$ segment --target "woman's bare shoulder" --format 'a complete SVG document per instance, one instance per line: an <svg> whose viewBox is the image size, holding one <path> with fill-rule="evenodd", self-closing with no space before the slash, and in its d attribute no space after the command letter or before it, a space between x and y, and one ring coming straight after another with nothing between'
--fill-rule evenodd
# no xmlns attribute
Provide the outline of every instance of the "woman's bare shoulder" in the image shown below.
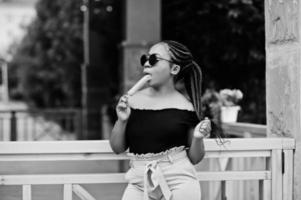
<svg viewBox="0 0 301 200"><path fill-rule="evenodd" d="M177 92L175 100L178 105L180 109L188 110L192 110L193 112L194 108L194 107L191 101L181 93L179 92Z"/></svg>

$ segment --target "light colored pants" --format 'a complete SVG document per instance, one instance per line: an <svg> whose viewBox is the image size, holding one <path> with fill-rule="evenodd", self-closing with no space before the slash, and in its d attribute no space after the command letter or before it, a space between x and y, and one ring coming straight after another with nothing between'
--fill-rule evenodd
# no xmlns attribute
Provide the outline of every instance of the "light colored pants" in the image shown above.
<svg viewBox="0 0 301 200"><path fill-rule="evenodd" d="M129 183L123 195L122 200L201 200L201 188L196 176L196 170L188 158L185 150L173 149L171 151L165 152L162 154L156 154L147 157L135 156L131 159L130 165L131 167L125 177Z"/></svg>

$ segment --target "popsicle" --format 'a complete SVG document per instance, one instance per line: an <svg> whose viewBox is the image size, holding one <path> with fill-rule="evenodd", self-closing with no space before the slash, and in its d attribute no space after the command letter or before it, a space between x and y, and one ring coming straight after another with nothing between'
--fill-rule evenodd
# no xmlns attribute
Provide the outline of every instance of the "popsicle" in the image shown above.
<svg viewBox="0 0 301 200"><path fill-rule="evenodd" d="M133 95L138 91L151 79L151 75L145 75L126 93L131 96Z"/></svg>

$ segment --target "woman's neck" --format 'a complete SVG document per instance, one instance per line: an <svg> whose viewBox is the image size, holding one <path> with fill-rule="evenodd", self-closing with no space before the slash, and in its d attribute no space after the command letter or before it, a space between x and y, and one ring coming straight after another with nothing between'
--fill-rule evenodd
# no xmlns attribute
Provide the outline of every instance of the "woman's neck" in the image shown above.
<svg viewBox="0 0 301 200"><path fill-rule="evenodd" d="M172 84L165 84L167 85L163 85L158 87L150 87L149 90L150 95L155 96L164 96L173 94L178 91L176 90L174 85Z"/></svg>

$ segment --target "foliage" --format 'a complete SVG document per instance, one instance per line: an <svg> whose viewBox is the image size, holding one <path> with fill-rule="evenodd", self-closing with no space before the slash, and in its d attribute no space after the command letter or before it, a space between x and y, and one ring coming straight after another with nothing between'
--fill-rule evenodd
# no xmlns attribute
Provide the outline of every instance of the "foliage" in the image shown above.
<svg viewBox="0 0 301 200"><path fill-rule="evenodd" d="M240 90L235 89L231 90L229 89L225 89L221 90L218 92L214 89L206 89L201 98L202 102L202 111L203 115L207 117L211 120L213 129L212 130L212 136L218 135L222 135L222 136L226 137L230 136L224 133L222 127L222 111L224 106L230 106L237 105L238 101L242 99L243 95Z"/></svg>
<svg viewBox="0 0 301 200"><path fill-rule="evenodd" d="M12 97L24 98L26 100L39 107L72 106L78 106L80 98L80 65L83 61L82 34L82 14L80 10L80 1L40 0L36 6L37 17L34 21L28 28L28 32L17 51L10 66L10 74L13 74L10 78L11 93Z"/></svg>
<svg viewBox="0 0 301 200"><path fill-rule="evenodd" d="M209 88L218 90L222 88L238 88L246 95L241 103L243 108L239 120L257 123L265 123L265 76L264 21L264 2L260 0L214 0L206 1L190 0L192 1L179 0L173 1L163 0L163 15L162 19L163 35L163 39L170 39L177 40L185 44L191 49L196 61L203 66L204 80L204 88Z"/></svg>
<svg viewBox="0 0 301 200"><path fill-rule="evenodd" d="M243 97L243 95L241 91L237 89L232 89L234 90L228 89L223 89L219 91L219 95L221 99L223 107L224 106L232 106L237 105L237 104Z"/></svg>
<svg viewBox="0 0 301 200"><path fill-rule="evenodd" d="M39 0L36 6L37 15L36 19L28 28L28 32L17 51L10 66L10 75L11 96L14 98L23 98L27 101L38 107L60 107L64 106L73 107L77 107L81 105L81 66L83 63L83 52L84 48L83 39L83 22L82 1ZM101 61L102 66L107 66L111 70L110 74L117 73L117 66L118 41L120 44L121 26L116 20L117 16L115 10L121 3L111 0L105 0L101 1L91 1L90 20L90 30L95 32L98 37L101 47L98 49L106 49L106 51L96 52L94 54L102 58ZM113 78L115 84L113 87L117 88L116 74Z"/></svg>
<svg viewBox="0 0 301 200"><path fill-rule="evenodd" d="M264 2L260 0L209 0L205 1L193 0L162 0L162 38L177 40L185 44L191 49L196 61L203 66L204 78L204 88L214 89L218 90L222 88L237 88L244 92L244 98L241 103L242 109L238 121L247 121L257 123L265 123L265 66L264 35ZM37 18L31 25L27 34L17 52L10 66L10 84L13 97L22 97L32 102L39 107L74 106L80 105L81 95L80 66L83 62L83 53L82 30L83 17L80 9L82 1L39 0L37 7ZM94 15L90 23L92 29L97 32L102 43L102 48L106 51L99 52L99 56L110 71L112 81L109 86L117 91L119 81L117 67L118 57L117 48L121 40L122 27L118 19L122 19L113 11L117 10L120 14L121 1L111 0L96 1L101 5L91 13Z"/></svg>
<svg viewBox="0 0 301 200"><path fill-rule="evenodd" d="M221 101L219 93L216 90L212 89L206 89L206 90L202 96L201 101L202 99L202 112L204 117L208 117L211 120L212 124L212 132L211 137L215 137L217 135L225 136L222 129L221 114L222 101Z"/></svg>

